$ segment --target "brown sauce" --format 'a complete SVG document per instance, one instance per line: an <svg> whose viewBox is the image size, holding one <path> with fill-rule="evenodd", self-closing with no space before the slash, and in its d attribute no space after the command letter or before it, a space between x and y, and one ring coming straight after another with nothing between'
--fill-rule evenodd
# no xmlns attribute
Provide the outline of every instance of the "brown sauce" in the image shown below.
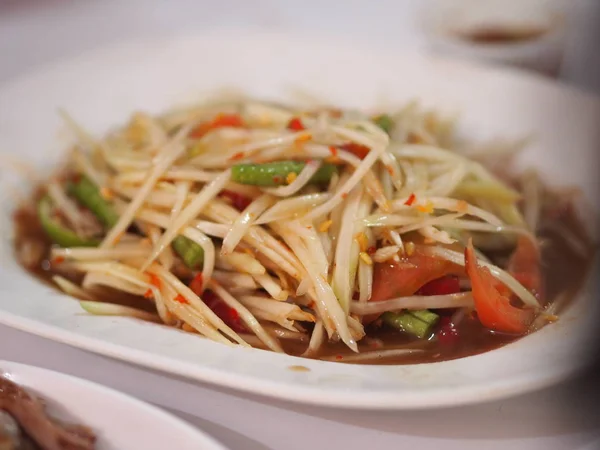
<svg viewBox="0 0 600 450"><path fill-rule="evenodd" d="M436 362L455 359L482 353L501 347L514 341L520 337L490 331L482 326L475 317L467 317L455 327L459 338L453 345L441 345L438 340L420 341L406 334L379 326L370 326L366 328L367 336L359 342L359 349L364 352L382 349L390 349L418 343L424 352L378 360L368 360L367 364L411 364ZM539 235L544 244L542 248L542 265L545 283L545 291L550 302L557 294L567 292L570 298L574 297L583 284L589 271L594 250L590 240L585 238L586 234L583 226L569 206L553 212L546 212L545 217L552 215L552 220L571 230L588 245L589 251L586 256L582 256L572 249L556 231L542 225ZM58 273L77 282L81 281L80 277L71 273L58 272L60 266L49 261L50 243L45 236L34 209L22 208L14 215L16 231L14 244L17 255L22 246L33 242L42 246L44 252L38 263L25 268L34 276L53 286L51 277ZM149 311L155 311L152 302L146 299L110 289L97 292L104 301L132 306ZM344 362L344 357L353 353L343 343L328 342L323 347L319 357ZM302 342L282 339L281 344L288 354L299 356L306 350L307 341ZM493 259L505 258L507 254L487 255Z"/></svg>

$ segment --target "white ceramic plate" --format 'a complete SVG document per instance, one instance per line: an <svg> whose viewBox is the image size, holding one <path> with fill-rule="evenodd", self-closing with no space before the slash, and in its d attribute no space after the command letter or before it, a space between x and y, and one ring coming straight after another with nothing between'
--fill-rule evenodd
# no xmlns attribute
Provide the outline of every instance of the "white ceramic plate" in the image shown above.
<svg viewBox="0 0 600 450"><path fill-rule="evenodd" d="M16 363L0 360L0 376L6 376L46 402L49 413L54 417L73 423L85 425L93 429L98 438L97 450L123 450L132 449L161 450L175 448L179 450L226 450L223 446L190 425L157 408L114 390L77 378L56 372Z"/></svg>
<svg viewBox="0 0 600 450"><path fill-rule="evenodd" d="M223 87L235 87L258 96L292 101L291 90L309 92L334 104L364 108L397 106L413 97L447 112L461 112L463 131L475 139L496 136L512 138L534 133L538 139L521 158L524 165L538 167L554 184L578 184L593 205L598 186L595 163L600 115L599 101L536 77L409 54L396 55L387 49L367 48L355 43L322 37L224 33L166 41L136 42L86 55L45 69L0 88L0 151L20 156L46 168L64 154L65 143L56 109L62 106L96 134L123 122L136 108L158 113L183 102L190 102ZM449 362L408 366L359 366L299 359L258 350L230 348L185 333L124 318L95 317L83 314L76 302L31 279L11 258L10 215L12 200L3 189L2 268L0 275L0 322L68 344L171 373L255 393L309 403L361 408L420 408L469 403L499 398L546 386L572 373L582 363L590 306L585 303L594 291L591 283L559 323L496 351ZM311 369L306 372L291 371L290 366L301 364Z"/></svg>

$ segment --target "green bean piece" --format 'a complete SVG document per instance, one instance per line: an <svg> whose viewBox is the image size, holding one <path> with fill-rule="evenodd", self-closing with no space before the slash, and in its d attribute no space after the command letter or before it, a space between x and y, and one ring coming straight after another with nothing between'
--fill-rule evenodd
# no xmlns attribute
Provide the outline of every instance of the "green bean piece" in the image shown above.
<svg viewBox="0 0 600 450"><path fill-rule="evenodd" d="M80 237L73 231L63 226L51 217L52 211L52 200L48 197L43 197L38 204L38 215L43 229L52 242L62 247L95 247L99 245L98 241L91 239L85 239Z"/></svg>
<svg viewBox="0 0 600 450"><path fill-rule="evenodd" d="M392 327L413 335L421 339L426 337L430 334L433 327L439 319L439 315L427 310L418 311L386 312L381 317L384 323Z"/></svg>
<svg viewBox="0 0 600 450"><path fill-rule="evenodd" d="M112 204L103 198L97 186L86 177L82 177L78 182L69 185L69 193L75 197L79 202L92 211L97 218L107 227L111 228L117 223L119 216ZM172 247L190 269L194 269L202 265L204 256L203 249L196 243L183 236L178 236L173 240Z"/></svg>
<svg viewBox="0 0 600 450"><path fill-rule="evenodd" d="M184 236L179 235L172 241L172 246L175 251L182 259L188 268L195 269L202 265L204 257L204 250L200 245Z"/></svg>
<svg viewBox="0 0 600 450"><path fill-rule="evenodd" d="M287 184L287 178L290 173L299 174L305 166L306 162L296 161L278 161L269 163L257 164L237 164L232 167L232 173L231 177L232 181L243 184L267 187L281 186ZM326 183L330 180L334 173L337 173L337 167L332 164L324 163L317 171L310 180L311 183L319 184Z"/></svg>
<svg viewBox="0 0 600 450"><path fill-rule="evenodd" d="M81 177L78 182L69 184L68 188L68 192L76 198L81 204L89 209L100 221L105 227L112 228L117 222L119 217L112 204L103 198L97 186L86 177Z"/></svg>
<svg viewBox="0 0 600 450"><path fill-rule="evenodd" d="M373 119L373 122L377 125L384 131L389 134L394 126L394 122L390 116L386 114L383 114L378 116Z"/></svg>
<svg viewBox="0 0 600 450"><path fill-rule="evenodd" d="M431 311L426 309L427 310L420 310L410 311L410 315L411 314L420 320L425 322L433 326L437 323L439 319L439 315Z"/></svg>

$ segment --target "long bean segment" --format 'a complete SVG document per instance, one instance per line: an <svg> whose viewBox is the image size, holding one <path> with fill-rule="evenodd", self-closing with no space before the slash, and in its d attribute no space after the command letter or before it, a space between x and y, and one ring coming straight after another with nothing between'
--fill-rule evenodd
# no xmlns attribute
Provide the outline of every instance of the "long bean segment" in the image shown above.
<svg viewBox="0 0 600 450"><path fill-rule="evenodd" d="M81 177L78 181L69 185L68 192L76 198L76 200L86 207L99 219L102 224L108 228L112 228L118 220L119 216L111 203L103 198L100 191L96 185L86 177Z"/></svg>
<svg viewBox="0 0 600 450"><path fill-rule="evenodd" d="M307 163L300 161L279 161L260 164L238 164L233 166L231 177L232 181L244 184L266 187L272 187L290 184L290 173L294 179L304 168ZM312 177L310 182L314 184L321 184L329 182L334 173L337 173L337 167L332 164L323 164Z"/></svg>
<svg viewBox="0 0 600 450"><path fill-rule="evenodd" d="M419 338L423 338L430 334L432 329L439 320L439 316L436 314L428 310L418 310L420 311L402 312L386 312L381 317L384 323L392 327L413 335Z"/></svg>
<svg viewBox="0 0 600 450"><path fill-rule="evenodd" d="M78 181L69 185L69 193L75 197L79 202L90 210L108 229L117 223L119 216L111 203L104 199L99 189L95 184L85 177L81 177ZM179 236L172 242L172 247L189 269L196 269L202 266L204 258L204 252L201 246L189 239L183 236Z"/></svg>
<svg viewBox="0 0 600 450"><path fill-rule="evenodd" d="M188 268L192 269L196 269L200 267L204 260L204 250L200 245L184 236L180 235L173 240L172 246L175 251L182 259Z"/></svg>
<svg viewBox="0 0 600 450"><path fill-rule="evenodd" d="M392 118L387 114L383 114L378 116L373 119L373 122L378 126L384 131L389 134L394 126L394 122Z"/></svg>
<svg viewBox="0 0 600 450"><path fill-rule="evenodd" d="M95 247L100 243L96 240L83 238L79 236L73 231L59 223L59 222L52 218L52 201L47 197L43 197L38 204L38 213L42 227L52 242L62 247Z"/></svg>

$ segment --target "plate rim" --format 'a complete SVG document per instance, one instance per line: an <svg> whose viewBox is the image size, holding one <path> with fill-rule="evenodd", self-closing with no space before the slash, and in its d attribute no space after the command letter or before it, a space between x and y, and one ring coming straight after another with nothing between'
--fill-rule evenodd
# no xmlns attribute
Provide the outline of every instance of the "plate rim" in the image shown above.
<svg viewBox="0 0 600 450"><path fill-rule="evenodd" d="M215 369L183 361L86 336L52 325L0 311L0 324L47 339L144 368L152 369L166 376L173 375L179 376L188 381L197 381L254 395L264 398L289 401L299 404L359 410L423 410L437 408L465 406L514 397L525 393L538 391L558 383L583 371L585 367L575 367L563 368L543 377L532 378L525 376L518 378L517 384L514 377L508 380L495 382L484 385L454 387L452 390L440 388L432 389L424 396L418 392L412 395L405 395L400 405L396 396L391 396L389 392L356 391L349 397L344 391L332 390L322 390L317 387L301 385L292 390L284 383L277 382L230 372L226 373Z"/></svg>

